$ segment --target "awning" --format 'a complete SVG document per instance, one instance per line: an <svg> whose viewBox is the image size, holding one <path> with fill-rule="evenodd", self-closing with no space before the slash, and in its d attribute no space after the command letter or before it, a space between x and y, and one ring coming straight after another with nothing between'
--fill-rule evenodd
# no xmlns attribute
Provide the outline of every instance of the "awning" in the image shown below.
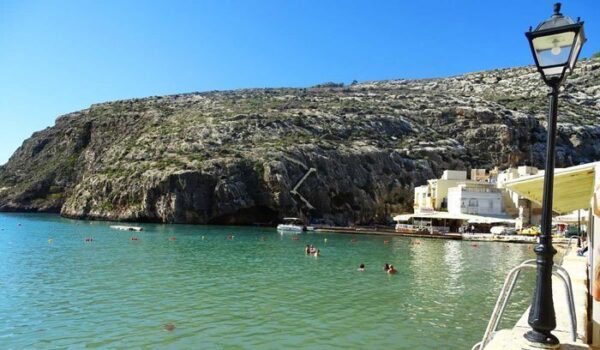
<svg viewBox="0 0 600 350"><path fill-rule="evenodd" d="M583 222L587 221L589 213L589 211L587 210L582 210L579 214L575 212L568 214L554 217L552 222L561 223L578 223L579 221Z"/></svg>
<svg viewBox="0 0 600 350"><path fill-rule="evenodd" d="M430 212L397 215L392 220L399 222L408 221L411 219L430 219L428 220L435 219L460 220L465 221L469 223L484 223L488 224L497 223L515 223L515 220L510 218L504 217L483 216L470 214L456 213L443 212L437 211Z"/></svg>
<svg viewBox="0 0 600 350"><path fill-rule="evenodd" d="M600 166L600 162L595 162L572 167L555 170L554 179L553 210L560 214L565 214L580 209L585 209L590 207L590 200L592 196L594 188L594 181L596 168ZM519 178L505 183L504 187L517 193L521 196L541 205L543 198L543 188L544 174Z"/></svg>

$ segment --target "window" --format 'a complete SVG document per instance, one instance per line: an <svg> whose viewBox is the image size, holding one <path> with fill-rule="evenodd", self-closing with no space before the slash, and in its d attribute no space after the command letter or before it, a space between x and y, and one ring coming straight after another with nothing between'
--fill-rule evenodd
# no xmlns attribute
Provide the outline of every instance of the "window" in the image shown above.
<svg viewBox="0 0 600 350"><path fill-rule="evenodd" d="M478 205L478 203L477 199L470 199L469 202L469 207L477 207Z"/></svg>

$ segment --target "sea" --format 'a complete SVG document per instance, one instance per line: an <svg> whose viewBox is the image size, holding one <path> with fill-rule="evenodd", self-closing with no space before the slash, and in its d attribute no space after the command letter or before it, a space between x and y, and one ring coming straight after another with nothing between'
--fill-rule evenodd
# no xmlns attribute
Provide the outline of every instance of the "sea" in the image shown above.
<svg viewBox="0 0 600 350"><path fill-rule="evenodd" d="M119 231L111 228L115 223L64 219L57 215L0 213L0 349L88 349L93 348L190 349L469 349L481 339L507 273L520 262L534 257L531 245L387 236L311 232L299 234L278 233L275 228L227 226L141 224L142 232ZM511 327L524 312L531 300L534 277L532 272L522 275L502 323L502 327ZM304 247L311 244L321 250L321 257L307 256ZM382 269L385 263L394 265L398 273L390 276ZM359 264L365 264L365 272L358 271Z"/></svg>

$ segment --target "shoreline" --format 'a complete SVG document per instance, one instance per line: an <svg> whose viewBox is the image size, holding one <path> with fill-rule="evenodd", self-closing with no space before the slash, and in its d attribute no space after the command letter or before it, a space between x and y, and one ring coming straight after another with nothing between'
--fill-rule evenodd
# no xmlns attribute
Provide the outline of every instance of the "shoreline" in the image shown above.
<svg viewBox="0 0 600 350"><path fill-rule="evenodd" d="M369 227L316 226L313 232L318 233L354 234L363 235L374 235L394 237L404 237L454 240L475 241L509 243L524 244L533 244L537 243L537 237L533 236L515 235L496 235L489 233L465 233L461 234L457 233L440 234L420 233L409 233L399 232L392 228L387 228L379 226ZM25 212L5 211L0 214L15 215L35 215L52 216L62 219L85 222L89 222L113 224L139 224L174 225L172 226L187 225L199 226L246 227L274 228L277 226L268 226L263 224L235 225L207 224L162 223L156 222L143 222L85 219L72 218L63 216L58 213L38 212ZM568 244L570 239L565 237L553 237L553 243L559 245Z"/></svg>
<svg viewBox="0 0 600 350"><path fill-rule="evenodd" d="M394 237L411 237L437 239L456 240L505 243L528 244L537 244L537 236L513 235L497 235L489 233L484 233L462 234L456 233L440 234L408 233L398 232L393 229L350 227L324 227L315 228L315 232L320 233L358 234L361 235L378 235ZM570 238L564 237L553 237L553 243L559 245L569 244Z"/></svg>

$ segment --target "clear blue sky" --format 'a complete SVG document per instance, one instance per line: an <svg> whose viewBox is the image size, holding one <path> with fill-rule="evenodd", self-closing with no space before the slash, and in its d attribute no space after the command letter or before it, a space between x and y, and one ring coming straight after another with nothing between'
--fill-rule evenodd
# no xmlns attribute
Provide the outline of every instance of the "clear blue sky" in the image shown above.
<svg viewBox="0 0 600 350"><path fill-rule="evenodd" d="M553 1L527 0L484 1L480 0L361 1L345 0L280 0L214 1L54 0L48 1L0 0L0 164L5 163L17 147L35 131L51 126L58 115L86 108L93 103L112 100L187 92L255 87L308 86L327 81L344 82L401 78L440 77L481 70L531 64L532 60L524 33L530 25L535 25L551 15ZM600 50L600 1L596 0L563 1L563 12L573 17L582 16L589 40L582 52L582 58Z"/></svg>

